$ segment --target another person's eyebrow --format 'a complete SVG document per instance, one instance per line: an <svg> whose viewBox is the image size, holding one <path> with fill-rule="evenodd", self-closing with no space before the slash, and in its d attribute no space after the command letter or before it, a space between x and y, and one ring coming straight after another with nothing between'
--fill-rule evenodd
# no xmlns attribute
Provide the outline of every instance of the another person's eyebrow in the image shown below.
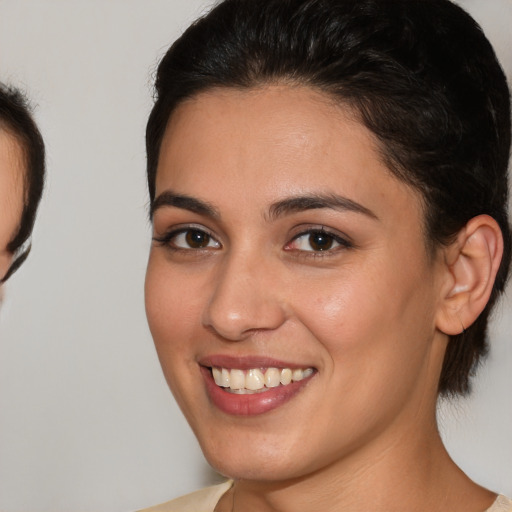
<svg viewBox="0 0 512 512"><path fill-rule="evenodd" d="M278 201L270 206L268 216L270 220L274 220L284 215L290 214L313 209L321 209L325 208L343 211L349 211L363 214L371 218L378 220L377 215L366 207L348 198L334 194L307 194L305 195L295 196Z"/></svg>
<svg viewBox="0 0 512 512"><path fill-rule="evenodd" d="M183 209L202 215L214 218L218 218L220 215L217 209L207 202L185 195L176 193L170 190L167 190L158 195L152 203L150 210L150 219L152 219L155 212L159 209L165 207L173 207Z"/></svg>

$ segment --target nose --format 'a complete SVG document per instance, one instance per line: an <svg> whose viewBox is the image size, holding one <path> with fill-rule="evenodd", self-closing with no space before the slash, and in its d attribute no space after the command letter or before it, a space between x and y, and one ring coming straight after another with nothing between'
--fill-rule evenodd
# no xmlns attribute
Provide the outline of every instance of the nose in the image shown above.
<svg viewBox="0 0 512 512"><path fill-rule="evenodd" d="M203 324L223 338L232 341L241 341L257 331L265 331L277 329L286 321L286 308L279 289L279 281L271 262L264 262L260 257L250 258L246 255L232 256L218 269L211 295L204 312Z"/></svg>

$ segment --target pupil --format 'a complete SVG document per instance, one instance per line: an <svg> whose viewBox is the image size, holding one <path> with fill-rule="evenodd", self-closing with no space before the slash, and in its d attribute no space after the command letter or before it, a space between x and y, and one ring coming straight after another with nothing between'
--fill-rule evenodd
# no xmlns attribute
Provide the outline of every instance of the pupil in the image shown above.
<svg viewBox="0 0 512 512"><path fill-rule="evenodd" d="M316 233L312 233L309 238L309 241L312 248L317 251L327 250L331 248L333 243L333 239L332 236L325 233L318 232Z"/></svg>
<svg viewBox="0 0 512 512"><path fill-rule="evenodd" d="M193 248L202 248L207 246L210 240L210 236L202 231L194 230L189 230L186 235L186 240L188 245Z"/></svg>

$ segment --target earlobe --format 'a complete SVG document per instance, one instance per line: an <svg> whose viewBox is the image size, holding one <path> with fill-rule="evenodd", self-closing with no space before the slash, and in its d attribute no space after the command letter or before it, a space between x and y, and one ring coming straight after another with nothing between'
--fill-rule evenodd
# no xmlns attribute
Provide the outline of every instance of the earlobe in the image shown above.
<svg viewBox="0 0 512 512"><path fill-rule="evenodd" d="M437 329L449 335L455 335L460 333L471 325L484 309L489 299L500 264L503 252L503 239L501 229L495 220L486 214L472 218L459 233L456 239L446 250L445 258L447 274L446 284L437 317Z"/></svg>

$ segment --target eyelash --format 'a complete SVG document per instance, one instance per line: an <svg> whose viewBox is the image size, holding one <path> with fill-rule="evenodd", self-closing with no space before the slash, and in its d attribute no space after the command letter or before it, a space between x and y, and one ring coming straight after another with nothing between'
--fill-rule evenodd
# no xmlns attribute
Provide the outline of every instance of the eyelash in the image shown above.
<svg viewBox="0 0 512 512"><path fill-rule="evenodd" d="M353 243L345 238L322 227L323 228L312 228L306 229L297 234L288 242L284 245L284 251L291 252L306 258L315 258L331 256L344 249L350 249L354 247ZM208 237L208 245L212 240L216 245L215 250L222 248L222 244L207 230L202 227L197 226L186 226L178 229L174 229L160 236L154 236L152 239L160 245L174 252L188 253L211 250L211 247L181 247L173 244L173 240L182 235L186 235L194 233L201 234ZM328 242L339 244L333 248L330 246L323 250L307 250L290 247L293 243L303 237L310 236L318 235L326 237Z"/></svg>
<svg viewBox="0 0 512 512"><path fill-rule="evenodd" d="M354 248L354 244L347 239L322 227L323 228L310 228L300 232L292 238L292 240L285 245L285 250L299 254L301 257L312 258L323 258L335 255L338 251ZM323 236L327 238L328 243L332 244L334 242L339 245L332 247L330 246L323 250L311 250L297 249L289 246L301 238L306 237L310 238L315 235ZM307 242L311 245L311 240Z"/></svg>
<svg viewBox="0 0 512 512"><path fill-rule="evenodd" d="M152 240L156 242L161 246L165 247L174 252L182 252L187 253L208 250L208 247L200 248L189 247L189 248L180 247L173 244L173 239L176 239L180 235L194 233L194 232L205 235L209 238L209 241L214 241L221 249L221 245L210 232L202 227L197 226L186 226L178 229L174 229L160 236L154 236Z"/></svg>

